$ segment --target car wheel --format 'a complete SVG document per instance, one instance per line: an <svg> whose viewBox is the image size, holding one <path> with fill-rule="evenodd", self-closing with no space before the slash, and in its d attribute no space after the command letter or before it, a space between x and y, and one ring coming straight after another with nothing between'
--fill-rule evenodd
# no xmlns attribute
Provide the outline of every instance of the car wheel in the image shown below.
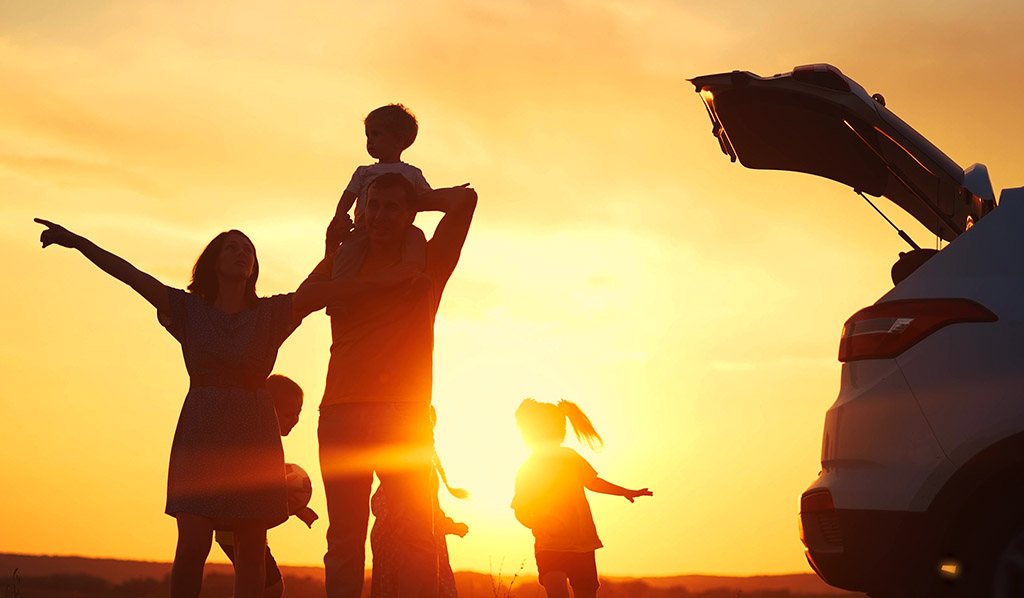
<svg viewBox="0 0 1024 598"><path fill-rule="evenodd" d="M1024 512L1021 508L1024 492L1001 492L992 500L985 501L981 504L968 537L959 552L959 561L962 565L962 574L951 584L955 589L954 595L973 598L985 597L1006 598L1024 596Z"/></svg>
<svg viewBox="0 0 1024 598"><path fill-rule="evenodd" d="M1024 595L1024 529L1018 527L1005 544L1003 548L996 557L991 570L991 590L990 595L995 598L1019 597Z"/></svg>

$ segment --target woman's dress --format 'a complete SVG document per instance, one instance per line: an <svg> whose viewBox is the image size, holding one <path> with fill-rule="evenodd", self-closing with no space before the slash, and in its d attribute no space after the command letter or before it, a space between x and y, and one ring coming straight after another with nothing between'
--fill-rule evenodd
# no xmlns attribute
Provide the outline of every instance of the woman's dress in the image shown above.
<svg viewBox="0 0 1024 598"><path fill-rule="evenodd" d="M225 313L207 303L197 295L168 287L169 312L157 314L160 322L181 345L190 385L177 425L171 449L168 477L166 514L188 513L214 519L217 529L231 529L233 519L259 520L272 528L288 518L283 450L274 406L265 387L265 380L272 370L280 346L296 327L292 322L292 294L259 298L256 307L232 314Z"/></svg>

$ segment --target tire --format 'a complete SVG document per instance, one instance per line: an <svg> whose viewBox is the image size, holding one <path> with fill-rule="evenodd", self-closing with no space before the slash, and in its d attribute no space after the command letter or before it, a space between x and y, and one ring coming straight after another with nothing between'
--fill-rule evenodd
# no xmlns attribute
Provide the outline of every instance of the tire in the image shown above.
<svg viewBox="0 0 1024 598"><path fill-rule="evenodd" d="M999 543L999 548L992 557L990 563L985 563L976 585L975 596L989 596L993 598L1007 598L1024 596L1024 527L1017 525L1015 529L1008 530Z"/></svg>
<svg viewBox="0 0 1024 598"><path fill-rule="evenodd" d="M1024 596L1024 502L1024 488L1004 488L999 492L989 492L989 498L977 501L967 516L972 525L960 528L967 530L958 545L962 548L955 550L956 559L963 567L958 578L947 584L948 594L959 598L1018 598Z"/></svg>

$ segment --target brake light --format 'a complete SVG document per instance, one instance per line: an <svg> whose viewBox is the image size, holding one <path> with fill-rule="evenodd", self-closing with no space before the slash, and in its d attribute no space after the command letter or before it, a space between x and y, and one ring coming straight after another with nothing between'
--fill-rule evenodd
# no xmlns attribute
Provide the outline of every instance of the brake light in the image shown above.
<svg viewBox="0 0 1024 598"><path fill-rule="evenodd" d="M975 322L993 322L999 320L995 314L977 302L967 299L914 299L884 302L862 309L852 316L844 325L839 350L839 361L844 362L867 359L893 358L940 328L956 323Z"/></svg>
<svg viewBox="0 0 1024 598"><path fill-rule="evenodd" d="M804 513L830 511L834 511L835 509L831 493L827 490L820 490L804 494L801 498L800 512Z"/></svg>
<svg viewBox="0 0 1024 598"><path fill-rule="evenodd" d="M810 64L795 67L792 72L792 76L793 80L808 84L841 92L850 92L850 87L846 79L838 68L828 64Z"/></svg>
<svg viewBox="0 0 1024 598"><path fill-rule="evenodd" d="M834 551L836 547L842 547L843 541L838 512L836 511L831 493L826 489L817 489L809 491L801 496L800 505L800 534L801 540L807 548L812 550L807 554L810 558L814 551Z"/></svg>

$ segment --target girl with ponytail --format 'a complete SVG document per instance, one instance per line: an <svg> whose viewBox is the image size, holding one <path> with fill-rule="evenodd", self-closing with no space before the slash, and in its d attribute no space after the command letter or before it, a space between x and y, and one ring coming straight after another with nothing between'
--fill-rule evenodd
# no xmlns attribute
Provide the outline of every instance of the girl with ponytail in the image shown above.
<svg viewBox="0 0 1024 598"><path fill-rule="evenodd" d="M378 487L370 500L371 510L375 518L370 534L373 559L372 564L371 596L375 598L401 598L399 583L403 570L402 552L409 539L403 536L401 514L394 511L382 487ZM439 456L434 450L430 480L432 490L433 532L438 564L438 598L458 598L454 575L449 560L446 535L464 537L469 531L467 524L455 521L444 513L438 501L438 491L442 483L450 495L466 501L471 496L467 490L450 486ZM429 411L431 424L436 426L436 412L432 404Z"/></svg>
<svg viewBox="0 0 1024 598"><path fill-rule="evenodd" d="M637 496L653 496L648 489L630 490L603 480L586 460L571 448L561 446L566 434L566 420L571 425L578 440L593 450L601 449L603 442L590 420L575 403L563 400L555 404L525 399L515 411L517 425L532 454L517 472L512 508L518 521L533 531L539 579L549 598L569 598L567 582L571 583L575 598L594 598L599 584L596 569L595 550L601 547L584 489L604 494L623 496L632 503Z"/></svg>

